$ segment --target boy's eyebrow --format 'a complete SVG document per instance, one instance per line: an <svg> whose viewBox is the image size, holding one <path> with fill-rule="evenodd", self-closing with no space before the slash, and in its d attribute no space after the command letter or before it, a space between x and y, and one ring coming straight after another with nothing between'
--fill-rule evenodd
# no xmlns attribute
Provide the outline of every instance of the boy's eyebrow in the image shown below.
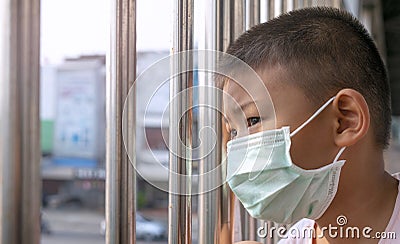
<svg viewBox="0 0 400 244"><path fill-rule="evenodd" d="M239 106L235 106L235 108L233 108L233 111L239 111L237 110L244 111L249 107L252 106L255 106L255 101L251 100L252 101L248 101L243 104ZM226 123L230 124L230 122L228 116L229 115L225 115L224 117L223 115L223 119Z"/></svg>
<svg viewBox="0 0 400 244"><path fill-rule="evenodd" d="M252 99L251 101L249 101L241 105L240 104L240 109L243 111L247 109L249 107L255 105L255 103ZM238 107L236 107L235 110L238 110Z"/></svg>

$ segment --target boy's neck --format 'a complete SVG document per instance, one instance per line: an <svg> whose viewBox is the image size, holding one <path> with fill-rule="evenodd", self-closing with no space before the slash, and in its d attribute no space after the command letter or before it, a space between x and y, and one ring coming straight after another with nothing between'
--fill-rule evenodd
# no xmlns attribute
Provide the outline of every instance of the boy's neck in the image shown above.
<svg viewBox="0 0 400 244"><path fill-rule="evenodd" d="M367 148L364 144L364 149L356 146L349 148L349 152L345 156L346 162L342 169L338 192L327 211L320 219L316 221L320 228L331 226L341 227L337 222L337 217L343 215L347 220L347 224L342 226L344 231L348 227L359 227L361 239L347 238L332 238L326 232L325 236L329 243L377 243L378 240L362 238L362 231L364 227L372 227L371 235L378 231L383 232L388 224L393 212L398 192L398 181L395 179L384 170L384 162L382 150L374 150L373 147Z"/></svg>

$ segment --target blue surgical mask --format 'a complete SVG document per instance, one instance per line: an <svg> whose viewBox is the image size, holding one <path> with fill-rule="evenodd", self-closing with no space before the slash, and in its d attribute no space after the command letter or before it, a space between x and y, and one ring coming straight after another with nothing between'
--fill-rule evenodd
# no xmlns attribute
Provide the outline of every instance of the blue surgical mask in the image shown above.
<svg viewBox="0 0 400 244"><path fill-rule="evenodd" d="M346 161L338 159L346 148L341 148L332 163L317 169L307 170L300 168L293 163L290 154L291 138L307 125L329 105L335 98L331 98L303 124L290 134L290 127L284 127L280 129L264 131L229 141L227 145L227 181L232 190L252 217L287 224L293 223L303 218L317 219L322 216L334 198L337 191L341 168Z"/></svg>

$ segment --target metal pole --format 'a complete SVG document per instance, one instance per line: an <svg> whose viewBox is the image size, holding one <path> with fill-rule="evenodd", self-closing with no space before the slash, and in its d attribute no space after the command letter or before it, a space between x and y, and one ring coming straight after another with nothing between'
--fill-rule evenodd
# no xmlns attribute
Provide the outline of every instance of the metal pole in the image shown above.
<svg viewBox="0 0 400 244"><path fill-rule="evenodd" d="M230 22L233 26L231 34L231 38L230 42L232 42L236 39L245 31L246 27L245 4L245 0L234 0L233 3L233 14L231 14L230 18Z"/></svg>
<svg viewBox="0 0 400 244"><path fill-rule="evenodd" d="M240 214L240 218L241 234L242 240L257 240L256 232L257 230L257 220L251 217L243 207L238 200L235 202L240 206L238 206ZM246 19L247 21L247 30L256 25L260 23L260 0L248 0L247 3Z"/></svg>
<svg viewBox="0 0 400 244"><path fill-rule="evenodd" d="M287 0L285 6L286 13L287 12L289 12L295 9L295 0Z"/></svg>
<svg viewBox="0 0 400 244"><path fill-rule="evenodd" d="M40 41L40 0L4 0L0 4L0 113L4 116L0 121L0 219L0 243L26 244L31 243L36 244L40 243L40 198L41 194L40 179L39 96L39 85L40 59L39 55Z"/></svg>
<svg viewBox="0 0 400 244"><path fill-rule="evenodd" d="M232 194L227 184L204 194L204 190L225 178L227 168L221 167L216 177L221 177L218 179L211 179L216 182L208 182L209 179L200 178L199 186L201 193L199 197L199 244L217 243L232 243L233 239L233 210L234 210ZM201 154L203 158L199 165L199 173L202 175L218 167L226 158L226 154L224 146L227 139L227 132L222 128L225 128L220 112L222 107L222 93L218 89L212 79L212 74L205 74L204 80L200 80L201 87L205 87L205 90L199 89L200 93L199 98L201 104L205 104L208 106L200 108L199 121L199 128L213 128L213 131L205 130L202 142L202 149ZM242 0L236 1L229 0L225 1L210 1L205 5L209 7L206 11L206 49L211 50L225 51L230 43L240 35L245 29L246 24L245 13L245 2ZM205 155L209 144L214 144L215 146L212 151ZM208 57L207 62L215 63L215 57ZM214 86L214 90L209 88ZM211 141L213 137L215 141Z"/></svg>
<svg viewBox="0 0 400 244"><path fill-rule="evenodd" d="M268 13L269 9L268 4L269 6L269 0L260 0L260 23L266 22L268 19Z"/></svg>
<svg viewBox="0 0 400 244"><path fill-rule="evenodd" d="M249 29L255 25L259 24L260 22L260 0L248 0L248 11L246 12L248 20L247 30L248 29Z"/></svg>
<svg viewBox="0 0 400 244"><path fill-rule="evenodd" d="M267 20L269 20L275 17L275 0L267 0L267 8L268 6L267 13Z"/></svg>
<svg viewBox="0 0 400 244"><path fill-rule="evenodd" d="M274 11L274 17L276 17L283 13L284 9L284 3L282 3L286 0L275 0Z"/></svg>
<svg viewBox="0 0 400 244"><path fill-rule="evenodd" d="M223 145L221 116L218 111L221 107L221 98L218 94L217 88L213 89L207 89L207 87L214 87L215 85L212 81L212 74L207 73L203 76L198 76L202 78L199 81L200 86L199 91L199 103L208 105L210 107L199 107L199 128L211 128L214 130L205 129L200 147L202 159L199 165L199 173L201 176L199 180L199 203L198 207L199 225L199 244L217 243L231 243L231 234L229 226L229 219L222 220L222 193L223 191L221 187L211 191L207 192L211 186L215 185L222 180L222 172L218 172L215 179L205 179L204 175L208 172L216 168L222 161L222 145ZM229 6L221 1L216 1L210 0L205 4L207 7L205 17L206 24L205 29L205 48L209 50L225 50L230 33L230 28L229 23L223 16L231 14L227 10ZM215 64L217 57L211 55L204 61L209 63L205 65L211 68ZM211 152L207 152L208 149L207 145L216 144ZM216 141L211 141L214 133Z"/></svg>
<svg viewBox="0 0 400 244"><path fill-rule="evenodd" d="M232 27L231 22L230 23L232 12L232 7L230 7L234 5L231 2L235 0L227 0L222 3L220 3L217 6L217 47L216 45L217 50L221 51L225 51L229 45L230 41L231 43L232 35L233 31L231 31Z"/></svg>
<svg viewBox="0 0 400 244"><path fill-rule="evenodd" d="M217 167L222 160L222 141L221 118L218 112L215 112L220 105L218 103L218 97L212 89L206 89L206 87L212 87L212 74L205 73L203 78L199 73L199 103L208 105L216 110L205 107L199 107L199 129L206 128L213 128L216 137L215 146L211 152L207 152L207 145L211 145L215 142L210 141L212 131L208 130L204 130L205 135L203 136L200 147L201 149L200 153L202 158L199 164L199 173L201 176L199 179L199 202L198 207L199 229L199 244L204 244L213 243L218 244L220 238L224 235L229 240L225 243L231 243L229 238L230 234L222 233L220 205L221 201L221 188L206 193L211 183L209 179L204 179L204 174ZM222 1L207 0L205 12L205 49L214 50L219 46L222 50L223 42L223 37L222 33L217 33L217 29L222 29L224 25L224 20L218 17L223 15L223 5ZM214 64L216 57L209 57L205 61ZM223 177L219 173L217 177ZM216 181L219 179L211 179Z"/></svg>
<svg viewBox="0 0 400 244"><path fill-rule="evenodd" d="M135 158L131 158L132 162L130 164L124 145L122 132L123 128L135 128L135 89L126 107L128 115L123 120L123 107L129 91L135 79L136 73L136 0L118 0L111 3L112 14L111 27L111 46L107 61L107 66L109 69L107 87L107 125L106 132L107 136L106 173L106 244L116 244L135 243L135 216L136 206L135 195L136 179L133 164L135 164ZM135 130L129 130L126 138L127 150L135 150Z"/></svg>
<svg viewBox="0 0 400 244"><path fill-rule="evenodd" d="M256 219L251 217L247 211L240 205L241 206L240 210L241 214L241 220L242 224L241 229L242 239L245 240L257 240L257 221Z"/></svg>
<svg viewBox="0 0 400 244"><path fill-rule="evenodd" d="M305 7L304 2L304 0L295 0L294 3L294 9L299 9Z"/></svg>
<svg viewBox="0 0 400 244"><path fill-rule="evenodd" d="M170 109L169 144L170 150L169 168L171 173L169 179L169 244L175 244L192 243L192 224L191 183L190 178L179 177L179 175L192 175L192 157L191 153L192 143L192 127L193 123L192 116L192 102L193 72L186 72L173 78L170 84L170 98L171 104ZM193 0L176 0L174 8L175 14L173 44L173 52L179 52L193 49L193 28L194 4ZM172 70L175 75L181 70L193 70L193 57L188 53L185 55L177 55L172 64ZM172 153L177 151L177 154Z"/></svg>
<svg viewBox="0 0 400 244"><path fill-rule="evenodd" d="M246 26L245 5L245 0L238 0L231 4L231 14L227 18L232 29L230 39L228 44L229 44L239 37L245 30ZM231 231L233 231L234 225L233 227L234 222L229 219L234 219L235 199L233 194L230 190L228 184L224 184L222 187L222 199L221 203L222 211L222 217L227 220L230 224ZM223 146L224 144L223 153L223 158L226 159L226 152L225 147L228 140L229 136L226 130L224 130L223 135ZM222 171L222 176L224 180L226 177L226 167ZM223 128L226 128L223 121Z"/></svg>

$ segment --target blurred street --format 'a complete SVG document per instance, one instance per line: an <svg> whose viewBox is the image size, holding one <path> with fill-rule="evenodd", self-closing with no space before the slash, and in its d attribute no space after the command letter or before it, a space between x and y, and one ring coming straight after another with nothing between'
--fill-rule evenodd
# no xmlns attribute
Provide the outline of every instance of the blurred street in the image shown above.
<svg viewBox="0 0 400 244"><path fill-rule="evenodd" d="M100 224L104 217L104 213L94 210L77 208L65 209L59 209L45 208L43 211L43 218L48 223L51 234L42 234L42 239L41 244L68 244L72 243L77 244L101 244L105 243L105 236L101 232ZM400 145L393 145L385 152L386 169L391 173L400 172ZM161 209L163 210L146 210L142 211L142 214L147 217L167 224L167 210ZM138 244L150 243L155 244L167 243L167 240L152 242L147 242L143 240L137 240ZM197 216L194 216L193 223L193 232L197 232Z"/></svg>
<svg viewBox="0 0 400 244"><path fill-rule="evenodd" d="M100 223L104 218L104 214L90 210L72 209L44 209L43 213L43 217L49 225L51 233L49 234L42 234L41 244L68 244L72 243L77 244L105 244L105 236L100 233ZM167 240L151 242L140 240L136 243L141 244L147 243L156 244L167 243Z"/></svg>
<svg viewBox="0 0 400 244"><path fill-rule="evenodd" d="M51 234L42 234L42 244L58 244L77 243L96 244L105 243L105 237L100 232L100 224L104 217L102 213L85 210L70 210L48 209L43 210L43 218L48 223Z"/></svg>

